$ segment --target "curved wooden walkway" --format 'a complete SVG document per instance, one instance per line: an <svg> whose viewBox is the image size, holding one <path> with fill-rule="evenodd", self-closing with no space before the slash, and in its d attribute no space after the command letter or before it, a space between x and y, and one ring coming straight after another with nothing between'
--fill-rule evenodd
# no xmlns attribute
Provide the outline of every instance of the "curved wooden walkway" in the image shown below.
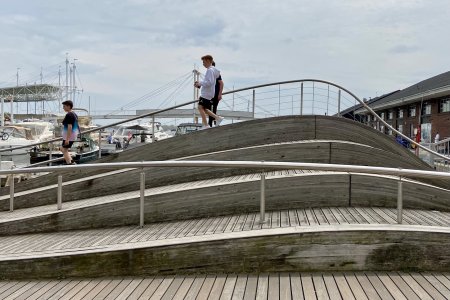
<svg viewBox="0 0 450 300"><path fill-rule="evenodd" d="M162 299L187 300L191 299L204 300L229 300L233 299L252 300L315 300L328 299L345 300L349 299L362 300L392 300L396 299L429 300L441 300L450 299L450 273L408 273L386 272L353 272L341 273L280 273L246 274L179 276L126 277L86 279L27 281L0 281L0 298L6 300L14 299L29 300L38 300L117 299L127 299L131 300L148 299L157 300Z"/></svg>

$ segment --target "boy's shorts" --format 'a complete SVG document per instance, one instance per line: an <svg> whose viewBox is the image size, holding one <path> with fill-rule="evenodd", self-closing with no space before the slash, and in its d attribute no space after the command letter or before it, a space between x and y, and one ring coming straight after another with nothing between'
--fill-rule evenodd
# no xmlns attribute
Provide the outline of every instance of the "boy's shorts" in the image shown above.
<svg viewBox="0 0 450 300"><path fill-rule="evenodd" d="M65 141L63 139L62 143L62 147L64 148L68 148L67 149L71 148L74 142L73 141L69 141L68 145L65 145Z"/></svg>
<svg viewBox="0 0 450 300"><path fill-rule="evenodd" d="M198 101L199 105L200 105L205 109L211 110L212 105L212 101L202 97L200 97L199 102Z"/></svg>

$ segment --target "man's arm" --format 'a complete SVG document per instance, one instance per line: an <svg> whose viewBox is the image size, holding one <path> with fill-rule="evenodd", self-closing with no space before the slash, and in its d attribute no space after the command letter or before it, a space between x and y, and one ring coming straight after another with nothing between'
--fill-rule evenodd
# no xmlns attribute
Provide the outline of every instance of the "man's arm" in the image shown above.
<svg viewBox="0 0 450 300"><path fill-rule="evenodd" d="M222 98L222 94L224 85L223 80L219 80L219 87L218 100L221 100Z"/></svg>
<svg viewBox="0 0 450 300"><path fill-rule="evenodd" d="M213 72L211 69L208 69L206 72L204 80L199 82L199 85L203 87L209 87L216 84Z"/></svg>

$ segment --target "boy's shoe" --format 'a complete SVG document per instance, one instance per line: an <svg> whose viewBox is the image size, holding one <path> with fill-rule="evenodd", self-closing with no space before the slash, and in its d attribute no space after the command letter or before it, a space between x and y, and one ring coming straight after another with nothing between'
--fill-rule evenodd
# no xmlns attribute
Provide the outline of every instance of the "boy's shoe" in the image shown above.
<svg viewBox="0 0 450 300"><path fill-rule="evenodd" d="M211 128L208 126L203 126L198 130L203 130Z"/></svg>
<svg viewBox="0 0 450 300"><path fill-rule="evenodd" d="M216 126L219 126L224 119L224 117L217 116L219 117L216 119Z"/></svg>

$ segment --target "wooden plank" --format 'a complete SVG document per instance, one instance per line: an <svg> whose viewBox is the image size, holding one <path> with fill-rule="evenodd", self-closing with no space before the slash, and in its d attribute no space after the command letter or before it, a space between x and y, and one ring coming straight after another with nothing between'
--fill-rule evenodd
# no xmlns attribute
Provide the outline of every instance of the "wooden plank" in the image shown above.
<svg viewBox="0 0 450 300"><path fill-rule="evenodd" d="M64 285L52 295L46 298L42 298L47 300L59 299L67 293L80 283L82 281L77 280L73 280L75 281L66 282L66 284ZM43 297L39 297L41 298Z"/></svg>
<svg viewBox="0 0 450 300"><path fill-rule="evenodd" d="M300 226L299 219L298 221L297 211L293 209L291 209L288 211L290 226L296 227L294 226Z"/></svg>
<svg viewBox="0 0 450 300"><path fill-rule="evenodd" d="M339 208L339 210L343 212L346 217L346 219L352 224L351 220L350 222L350 217L358 224L367 224L370 222L364 218L355 207L349 207L347 208ZM347 212L348 214L344 213Z"/></svg>
<svg viewBox="0 0 450 300"><path fill-rule="evenodd" d="M176 276L174 279L168 287L166 291L160 299L165 300L170 300L174 298L177 292L181 285L184 281L184 277Z"/></svg>
<svg viewBox="0 0 450 300"><path fill-rule="evenodd" d="M148 287L151 283L153 280L153 278L143 278L139 283L128 297L128 299L138 299L142 294Z"/></svg>
<svg viewBox="0 0 450 300"><path fill-rule="evenodd" d="M259 221L259 217L258 214L254 213L249 213L246 221L244 225L243 230L246 231L252 230L254 223Z"/></svg>
<svg viewBox="0 0 450 300"><path fill-rule="evenodd" d="M115 299L116 300L122 300L129 299L130 296L143 280L142 278L133 278L129 284L129 285L125 287L122 291Z"/></svg>
<svg viewBox="0 0 450 300"><path fill-rule="evenodd" d="M305 300L316 300L316 294L312 277L310 274L303 274L302 272L301 276L301 280L303 288L304 296Z"/></svg>
<svg viewBox="0 0 450 300"><path fill-rule="evenodd" d="M312 277L313 282L316 295L318 300L326 300L330 299L324 280L321 274L313 274Z"/></svg>
<svg viewBox="0 0 450 300"><path fill-rule="evenodd" d="M270 275L269 273L268 292L268 299L272 299L276 300L279 299L280 295L280 283L279 274L277 273L271 273Z"/></svg>
<svg viewBox="0 0 450 300"><path fill-rule="evenodd" d="M10 281L8 282L0 288L0 294L1 294L17 285L21 283L18 281Z"/></svg>
<svg viewBox="0 0 450 300"><path fill-rule="evenodd" d="M290 227L289 212L288 210L283 210L280 212L281 216L281 227Z"/></svg>
<svg viewBox="0 0 450 300"><path fill-rule="evenodd" d="M313 212L311 213L315 215L317 222L318 220L319 225L328 225L329 223L322 209L318 208L314 208L310 210Z"/></svg>
<svg viewBox="0 0 450 300"><path fill-rule="evenodd" d="M45 291L43 294L36 297L33 297L36 295L29 297L30 299L43 300L48 300L52 296L71 282L70 280L64 280L62 281L57 281L56 285Z"/></svg>
<svg viewBox="0 0 450 300"><path fill-rule="evenodd" d="M363 289L366 296L369 300L381 300L381 299L377 292L374 288L372 284L369 280L365 274L361 273L356 273L355 276L362 288Z"/></svg>
<svg viewBox="0 0 450 300"><path fill-rule="evenodd" d="M244 297L246 287L247 283L247 275L241 274L239 274L237 278L233 293L232 298L232 300L242 300Z"/></svg>
<svg viewBox="0 0 450 300"><path fill-rule="evenodd" d="M237 276L235 275L228 275L225 282L220 298L220 300L231 300L237 279Z"/></svg>
<svg viewBox="0 0 450 300"><path fill-rule="evenodd" d="M355 298L359 300L360 299L366 299L368 300L368 298L365 293L363 289L357 279L355 275L350 273L344 273L345 278Z"/></svg>
<svg viewBox="0 0 450 300"><path fill-rule="evenodd" d="M366 275L369 280L372 284L374 288L381 298L383 300L392 300L394 299L391 294L385 286L377 275L373 273L367 273Z"/></svg>
<svg viewBox="0 0 450 300"><path fill-rule="evenodd" d="M328 294L329 298L332 300L341 300L342 298L340 295L340 293L334 278L332 274L325 274L324 273L323 278Z"/></svg>
<svg viewBox="0 0 450 300"><path fill-rule="evenodd" d="M428 211L418 210L408 210L409 213L417 215L419 217L431 220L435 225L442 226L448 226L449 224L443 220L438 216L438 214Z"/></svg>
<svg viewBox="0 0 450 300"><path fill-rule="evenodd" d="M87 285L83 286L85 287L81 289L76 289L79 291L75 294L74 294L73 298L70 299L72 300L79 299L83 299L87 298L85 296L99 284L101 280L90 280Z"/></svg>
<svg viewBox="0 0 450 300"><path fill-rule="evenodd" d="M346 219L340 210L334 207L330 208L329 209L331 214L333 214L333 216L339 225L340 224L349 224L348 220Z"/></svg>
<svg viewBox="0 0 450 300"><path fill-rule="evenodd" d="M339 224L339 222L331 211L330 208L326 207L322 208L321 209L321 210L323 213L328 223L328 224L332 225Z"/></svg>
<svg viewBox="0 0 450 300"><path fill-rule="evenodd" d="M266 221L264 224L262 224L261 228L264 229L268 229L272 228L272 220L273 222L272 218L273 212L271 211L266 211L265 215Z"/></svg>
<svg viewBox="0 0 450 300"><path fill-rule="evenodd" d="M166 292L173 281L174 279L174 277L165 277L157 288L153 294L150 298L150 300L152 300L161 299Z"/></svg>
<svg viewBox="0 0 450 300"><path fill-rule="evenodd" d="M224 218L223 216L219 217L216 217L210 227L205 231L205 235L211 234L215 233L218 228L220 225L220 224Z"/></svg>
<svg viewBox="0 0 450 300"><path fill-rule="evenodd" d="M208 296L215 279L215 276L213 276L209 275L208 277L202 276L196 276L188 291L184 298L184 300L206 299L207 299ZM206 298L202 298L204 294L206 294ZM203 286L204 287L203 294L202 292L201 294ZM208 282L206 281L209 280ZM206 292L207 289L207 294Z"/></svg>
<svg viewBox="0 0 450 300"><path fill-rule="evenodd" d="M93 282L97 282L97 285L85 294L84 298L87 299L93 299L106 287L110 284L112 280L108 279L102 280L103 279L99 279L97 280L92 280Z"/></svg>
<svg viewBox="0 0 450 300"><path fill-rule="evenodd" d="M355 207L354 210L358 212L369 224L375 224L379 223L382 224L387 223L387 221L376 213L371 209L367 209L360 207Z"/></svg>
<svg viewBox="0 0 450 300"><path fill-rule="evenodd" d="M17 299L17 297L18 297L29 289L34 288L32 287L36 285L36 281L30 282L24 281L17 285L0 294L0 299L8 300L13 299Z"/></svg>
<svg viewBox="0 0 450 300"><path fill-rule="evenodd" d="M148 300L154 294L157 289L162 283L164 281L164 277L160 276L156 276L158 277L155 277L138 299L143 300Z"/></svg>
<svg viewBox="0 0 450 300"><path fill-rule="evenodd" d="M177 293L173 296L173 299L178 300L184 300L193 283L195 278L194 276L186 276L183 281L183 282L178 289Z"/></svg>
<svg viewBox="0 0 450 300"><path fill-rule="evenodd" d="M242 299L247 300L252 300L256 299L256 293L258 281L258 276L256 275L249 275L247 279L247 284L245 289L244 298Z"/></svg>
<svg viewBox="0 0 450 300"><path fill-rule="evenodd" d="M240 214L235 225L232 230L233 232L237 232L242 231L246 221L247 217L248 217L247 214L242 214L241 216Z"/></svg>
<svg viewBox="0 0 450 300"><path fill-rule="evenodd" d="M390 278L387 274L382 273L378 273L377 275L386 288L395 299L403 300L407 300L407 299L403 294L401 291Z"/></svg>
<svg viewBox="0 0 450 300"><path fill-rule="evenodd" d="M268 299L269 279L269 275L265 273L261 274L260 274L258 278L258 282L256 294L256 300L261 300Z"/></svg>
<svg viewBox="0 0 450 300"><path fill-rule="evenodd" d="M69 291L64 294L60 299L63 300L67 300L72 298L86 287L90 281L88 280L82 280L82 281Z"/></svg>
<svg viewBox="0 0 450 300"><path fill-rule="evenodd" d="M408 299L415 300L420 300L420 299L407 283L397 274L395 273L389 273L388 275L390 278L401 291L406 298Z"/></svg>
<svg viewBox="0 0 450 300"><path fill-rule="evenodd" d="M355 299L355 297L353 294L352 290L351 290L349 285L343 274L338 274L334 275L334 280L336 281L336 285L337 285L343 299Z"/></svg>
<svg viewBox="0 0 450 300"><path fill-rule="evenodd" d="M227 277L226 275L219 275L215 280L213 285L209 292L209 297L204 298L202 299L207 299L216 300L220 299ZM201 292L203 290L203 286L202 288ZM206 279L205 282L206 284ZM200 292L199 295L200 297Z"/></svg>
<svg viewBox="0 0 450 300"><path fill-rule="evenodd" d="M280 276L280 293L279 291L280 296L280 300L290 300L292 299L291 294L291 288L290 277L288 273L281 273Z"/></svg>
<svg viewBox="0 0 450 300"><path fill-rule="evenodd" d="M292 299L297 300L304 300L303 289L301 279L301 277L299 273L291 273L290 276L291 281Z"/></svg>
<svg viewBox="0 0 450 300"><path fill-rule="evenodd" d="M432 300L432 297L414 280L410 274L404 273L400 273L400 275L399 275L414 292L420 299L427 300Z"/></svg>
<svg viewBox="0 0 450 300"><path fill-rule="evenodd" d="M318 221L316 216L313 212L312 209L304 209L305 214L307 218L307 224L312 225L320 225L319 221Z"/></svg>
<svg viewBox="0 0 450 300"><path fill-rule="evenodd" d="M436 288L440 293L446 297L450 298L450 280L449 280L444 276L440 274L423 273L422 276Z"/></svg>
<svg viewBox="0 0 450 300"><path fill-rule="evenodd" d="M300 225L301 226L309 226L310 224L309 219L308 221L308 216L306 212L306 209L298 209L296 210Z"/></svg>
<svg viewBox="0 0 450 300"><path fill-rule="evenodd" d="M434 299L440 300L441 299L446 299L433 285L424 278L421 274L413 273L411 275L430 296Z"/></svg>
<svg viewBox="0 0 450 300"><path fill-rule="evenodd" d="M97 299L105 299L111 292L113 290L122 282L122 279L113 279L94 297Z"/></svg>
<svg viewBox="0 0 450 300"><path fill-rule="evenodd" d="M379 208L373 207L375 208L369 208L372 210L376 213L386 221L386 223L391 224L397 224L396 217L392 217L389 215L385 213L385 211Z"/></svg>
<svg viewBox="0 0 450 300"><path fill-rule="evenodd" d="M31 289L30 289L22 295L23 299L31 300L35 300L54 287L58 284L58 281L54 280L52 281L41 281Z"/></svg>

